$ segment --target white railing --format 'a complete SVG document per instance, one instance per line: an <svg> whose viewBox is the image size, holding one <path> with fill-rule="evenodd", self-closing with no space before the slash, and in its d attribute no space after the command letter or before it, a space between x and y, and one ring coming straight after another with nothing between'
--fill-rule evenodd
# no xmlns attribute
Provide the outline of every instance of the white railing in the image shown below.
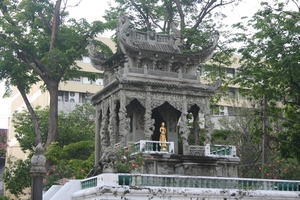
<svg viewBox="0 0 300 200"><path fill-rule="evenodd" d="M207 144L206 146L190 145L189 144L189 149L190 155L195 156L222 157L237 157L236 152L236 147L231 145L211 145Z"/></svg>
<svg viewBox="0 0 300 200"><path fill-rule="evenodd" d="M208 144L205 147L205 156L223 157L236 157L236 148L235 146L227 145L214 145L212 146Z"/></svg>
<svg viewBox="0 0 300 200"><path fill-rule="evenodd" d="M144 153L155 154L162 154L160 153L167 154L173 154L174 152L174 142L162 142L156 141L140 140L140 141L135 143L136 147L136 149Z"/></svg>

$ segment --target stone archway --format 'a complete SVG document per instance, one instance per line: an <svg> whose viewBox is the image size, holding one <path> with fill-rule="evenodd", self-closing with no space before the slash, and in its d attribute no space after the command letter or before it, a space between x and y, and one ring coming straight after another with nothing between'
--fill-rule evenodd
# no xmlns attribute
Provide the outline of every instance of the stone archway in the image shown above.
<svg viewBox="0 0 300 200"><path fill-rule="evenodd" d="M179 111L170 104L168 102L164 102L163 104L153 109L152 110L152 117L155 121L154 125L155 129L152 136L152 140L154 141L158 141L160 133L159 130L160 126L163 121L167 130L167 141L171 141L174 142L175 153L177 154L178 152L178 136L177 129L178 121L181 115L181 112Z"/></svg>

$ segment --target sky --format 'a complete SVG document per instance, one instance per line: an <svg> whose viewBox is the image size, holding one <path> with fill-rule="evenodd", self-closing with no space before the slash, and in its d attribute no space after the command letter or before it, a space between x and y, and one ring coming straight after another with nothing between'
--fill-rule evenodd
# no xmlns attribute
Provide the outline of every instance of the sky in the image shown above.
<svg viewBox="0 0 300 200"><path fill-rule="evenodd" d="M82 0L79 5L80 6L74 7L67 7L71 17L76 19L85 18L90 22L97 20L104 21L102 17L105 13L105 9L108 9L108 4L109 0ZM229 24L236 22L243 16L250 16L256 11L260 8L260 3L259 5L260 0L244 0L236 7L228 7L226 11L227 16L228 16L227 20ZM4 93L4 84L3 81L0 85L0 128L8 128L8 122L7 118L10 117L10 99L3 99L2 97ZM112 35L112 32L107 32L100 36L109 37ZM68 3L73 3L75 4L81 0L69 0ZM110 1L113 2L113 0Z"/></svg>

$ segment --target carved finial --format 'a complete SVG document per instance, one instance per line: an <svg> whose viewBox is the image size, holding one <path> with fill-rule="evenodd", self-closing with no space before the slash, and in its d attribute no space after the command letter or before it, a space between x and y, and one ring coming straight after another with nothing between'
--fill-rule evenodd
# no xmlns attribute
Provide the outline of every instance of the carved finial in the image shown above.
<svg viewBox="0 0 300 200"><path fill-rule="evenodd" d="M40 142L36 147L35 152L34 154L37 155L42 155L44 151L44 149L42 145L41 144Z"/></svg>

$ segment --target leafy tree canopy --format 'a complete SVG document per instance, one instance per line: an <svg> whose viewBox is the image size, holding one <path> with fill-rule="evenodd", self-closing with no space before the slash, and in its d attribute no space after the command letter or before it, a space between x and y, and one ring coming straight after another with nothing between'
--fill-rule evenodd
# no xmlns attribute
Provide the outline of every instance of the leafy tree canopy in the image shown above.
<svg viewBox="0 0 300 200"><path fill-rule="evenodd" d="M234 25L241 30L247 30L247 27L252 27L254 30L254 34L249 34L243 33L239 35L238 40L244 44L239 50L242 55L241 63L242 63L240 72L234 83L238 83L245 88L251 88L251 90L246 90L249 97L259 100L265 95L268 102L268 114L275 120L282 117L285 121L279 135L280 141L280 149L283 157L296 157L300 160L299 148L292 143L300 140L299 122L300 92L300 73L299 69L300 55L300 43L299 39L300 27L296 25L299 24L300 14L298 5L296 11L287 11L285 7L285 3L275 3L272 5L266 2L261 2L262 7L249 20L246 26L241 23ZM268 126L268 132L272 131L272 127ZM292 2L297 4L297 1Z"/></svg>
<svg viewBox="0 0 300 200"><path fill-rule="evenodd" d="M86 47L91 39L93 39L99 33L104 32L105 26L101 21L96 21L90 24L84 19L76 20L68 17L66 10L68 1L56 0L57 1L45 0L0 0L0 52L1 56L0 63L0 80L7 79L6 86L16 86L20 92L33 119L33 124L35 128L36 140L36 144L42 142L42 135L34 112L26 96L31 86L39 81L43 82L50 95L50 109L47 140L45 143L46 148L52 141L57 140L57 117L58 113L57 106L58 85L61 81L80 76L80 67L76 65L76 60L82 60L82 55L87 54ZM84 74L89 78L96 79L96 74ZM103 44L101 47L108 51L109 48Z"/></svg>

